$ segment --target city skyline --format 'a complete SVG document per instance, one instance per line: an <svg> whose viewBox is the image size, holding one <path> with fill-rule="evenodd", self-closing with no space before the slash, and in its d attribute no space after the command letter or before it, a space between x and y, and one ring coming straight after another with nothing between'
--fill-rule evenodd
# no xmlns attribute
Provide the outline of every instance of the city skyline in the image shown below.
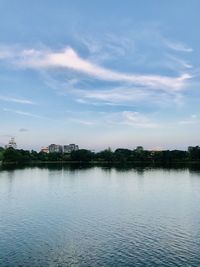
<svg viewBox="0 0 200 267"><path fill-rule="evenodd" d="M0 119L0 146L6 145L11 136L15 136L19 148L40 150L44 146L50 144L58 144L73 143L85 148L99 150L109 147L113 149L120 147L133 148L140 145L147 149L181 149L186 150L188 146L200 145L200 139L197 134L200 130L199 83L199 57L200 38L197 33L196 27L200 22L198 11L200 7L200 2L196 0L187 1L176 0L172 2L161 2L157 0L145 1L122 1L116 4L115 0L105 1L52 1L34 1L0 0Z"/></svg>

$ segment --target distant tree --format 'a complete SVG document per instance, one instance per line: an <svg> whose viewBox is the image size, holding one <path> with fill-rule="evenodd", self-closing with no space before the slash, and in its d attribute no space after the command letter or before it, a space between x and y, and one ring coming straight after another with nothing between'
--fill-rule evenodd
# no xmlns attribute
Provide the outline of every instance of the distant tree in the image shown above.
<svg viewBox="0 0 200 267"><path fill-rule="evenodd" d="M63 153L62 160L65 161L70 161L71 159L71 155L69 153L65 153L64 155Z"/></svg>
<svg viewBox="0 0 200 267"><path fill-rule="evenodd" d="M143 147L137 147L136 149L132 151L132 153L131 157L132 161L149 161L151 158L151 152L146 150L143 150Z"/></svg>
<svg viewBox="0 0 200 267"><path fill-rule="evenodd" d="M188 146L188 156L190 160L200 160L200 148L199 146L195 146L195 147L190 146L189 148Z"/></svg>
<svg viewBox="0 0 200 267"><path fill-rule="evenodd" d="M36 151L32 150L31 149L30 156L32 161L37 160L38 160L38 153Z"/></svg>
<svg viewBox="0 0 200 267"><path fill-rule="evenodd" d="M2 147L0 147L0 161L4 160L3 159L4 148Z"/></svg>
<svg viewBox="0 0 200 267"><path fill-rule="evenodd" d="M12 148L9 148L5 150L3 154L3 162L22 162L23 157L22 156L20 152L19 151Z"/></svg>
<svg viewBox="0 0 200 267"><path fill-rule="evenodd" d="M141 147L138 147L134 150L132 150L121 148L116 149L114 152L109 148L105 150L101 151L96 154L90 150L82 149L65 154L61 153L49 153L41 152L37 153L36 151L19 150L11 148L5 149L0 146L0 161L7 162L26 163L32 161L66 161L70 160L73 161L88 162L94 160L101 162L118 162L122 163L131 162L149 162L149 161L157 163L168 163L176 162L196 161L200 161L200 149L199 145L194 147L189 147L187 151L176 150L150 151L145 150Z"/></svg>
<svg viewBox="0 0 200 267"><path fill-rule="evenodd" d="M125 162L131 161L131 157L132 151L128 149L119 148L115 150L114 155L114 161L126 163Z"/></svg>
<svg viewBox="0 0 200 267"><path fill-rule="evenodd" d="M79 149L81 150L73 151L71 153L71 160L74 161L78 161L87 162L91 161L94 157L94 153L89 150L83 149Z"/></svg>
<svg viewBox="0 0 200 267"><path fill-rule="evenodd" d="M41 161L47 161L48 160L48 156L47 153L41 152L39 152L37 156L39 157L37 159Z"/></svg>
<svg viewBox="0 0 200 267"><path fill-rule="evenodd" d="M114 153L112 152L110 148L107 149L100 152L96 153L95 158L96 160L101 161L105 161L109 162L113 161L114 157Z"/></svg>
<svg viewBox="0 0 200 267"><path fill-rule="evenodd" d="M48 153L50 154L45 153L48 158L49 161L61 161L62 159L62 154L57 152L51 152L53 153Z"/></svg>
<svg viewBox="0 0 200 267"><path fill-rule="evenodd" d="M137 152L143 152L143 150L144 150L142 146L137 146L135 150Z"/></svg>

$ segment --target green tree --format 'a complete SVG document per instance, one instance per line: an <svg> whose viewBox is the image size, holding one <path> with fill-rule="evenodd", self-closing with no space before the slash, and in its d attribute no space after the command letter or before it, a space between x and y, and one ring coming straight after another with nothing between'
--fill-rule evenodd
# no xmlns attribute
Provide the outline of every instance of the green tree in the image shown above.
<svg viewBox="0 0 200 267"><path fill-rule="evenodd" d="M92 160L94 157L94 153L89 150L83 149L79 149L81 150L73 151L71 153L71 160L74 161L88 162Z"/></svg>
<svg viewBox="0 0 200 267"><path fill-rule="evenodd" d="M9 148L5 150L3 154L3 162L17 162L15 163L21 162L23 157L22 156L20 152L19 151L12 148Z"/></svg>
<svg viewBox="0 0 200 267"><path fill-rule="evenodd" d="M4 160L3 159L4 149L3 147L0 147L0 161Z"/></svg>
<svg viewBox="0 0 200 267"><path fill-rule="evenodd" d="M107 149L100 152L96 153L95 159L99 161L105 161L109 162L113 161L114 157L114 153L112 152L110 148Z"/></svg>

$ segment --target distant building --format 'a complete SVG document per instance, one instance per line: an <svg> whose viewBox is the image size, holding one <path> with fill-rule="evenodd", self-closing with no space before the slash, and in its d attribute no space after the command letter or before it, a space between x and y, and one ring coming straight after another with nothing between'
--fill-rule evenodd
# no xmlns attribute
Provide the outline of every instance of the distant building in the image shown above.
<svg viewBox="0 0 200 267"><path fill-rule="evenodd" d="M55 144L52 144L48 146L48 148L42 148L43 152L50 153L55 153L53 152L62 153L72 153L70 152L75 151L79 150L79 146L75 144L64 145L64 146L59 145ZM47 150L48 149L48 152L46 152Z"/></svg>
<svg viewBox="0 0 200 267"><path fill-rule="evenodd" d="M52 144L48 147L49 153L55 153L53 152L62 153L63 149L62 151L62 146L60 145Z"/></svg>
<svg viewBox="0 0 200 267"><path fill-rule="evenodd" d="M70 153L71 152L70 149L69 145L64 145L63 148L63 152L66 153Z"/></svg>
<svg viewBox="0 0 200 267"><path fill-rule="evenodd" d="M79 150L79 146L75 144L70 144L68 145L64 145L63 148L63 152L66 153L72 153L70 152L75 151Z"/></svg>
<svg viewBox="0 0 200 267"><path fill-rule="evenodd" d="M17 145L13 136L9 141L9 142L5 147L6 149L9 148L17 149Z"/></svg>
<svg viewBox="0 0 200 267"><path fill-rule="evenodd" d="M48 153L49 153L49 148L48 147L44 147L40 149L42 150L39 152Z"/></svg>

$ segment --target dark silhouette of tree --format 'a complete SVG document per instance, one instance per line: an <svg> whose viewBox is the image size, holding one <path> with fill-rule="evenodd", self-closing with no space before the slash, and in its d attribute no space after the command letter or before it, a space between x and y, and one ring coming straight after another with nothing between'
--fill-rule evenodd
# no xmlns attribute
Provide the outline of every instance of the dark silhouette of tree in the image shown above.
<svg viewBox="0 0 200 267"><path fill-rule="evenodd" d="M188 151L189 155L188 155L190 160L200 160L200 147L199 146L191 147L192 146L188 147Z"/></svg>
<svg viewBox="0 0 200 267"><path fill-rule="evenodd" d="M71 160L74 161L88 162L92 160L94 157L94 153L89 150L83 149L79 149L81 150L73 151L71 153Z"/></svg>
<svg viewBox="0 0 200 267"><path fill-rule="evenodd" d="M128 149L119 148L115 150L114 155L114 160L118 162L122 162L124 163L128 161L131 161L132 151Z"/></svg>
<svg viewBox="0 0 200 267"><path fill-rule="evenodd" d="M3 162L24 163L40 161L45 161L43 162L52 161L59 162L63 161L67 161L88 162L92 161L112 163L127 163L136 162L165 163L169 163L186 162L193 161L200 162L200 149L199 145L194 147L189 147L187 151L175 150L151 151L145 150L141 147L138 147L134 150L119 148L112 152L110 148L96 153L89 151L91 150L82 149L65 154L61 153L49 153L41 152L37 153L36 151L19 150L11 148L6 149L0 148L0 158Z"/></svg>
<svg viewBox="0 0 200 267"><path fill-rule="evenodd" d="M95 158L95 160L102 161L110 162L113 161L113 153L110 148L105 150L104 150L100 152L96 153Z"/></svg>
<svg viewBox="0 0 200 267"><path fill-rule="evenodd" d="M22 162L23 160L23 158L20 152L19 151L12 148L9 148L5 150L3 156L3 161L6 162Z"/></svg>
<svg viewBox="0 0 200 267"><path fill-rule="evenodd" d="M4 152L4 148L2 147L0 147L0 161L2 161Z"/></svg>

